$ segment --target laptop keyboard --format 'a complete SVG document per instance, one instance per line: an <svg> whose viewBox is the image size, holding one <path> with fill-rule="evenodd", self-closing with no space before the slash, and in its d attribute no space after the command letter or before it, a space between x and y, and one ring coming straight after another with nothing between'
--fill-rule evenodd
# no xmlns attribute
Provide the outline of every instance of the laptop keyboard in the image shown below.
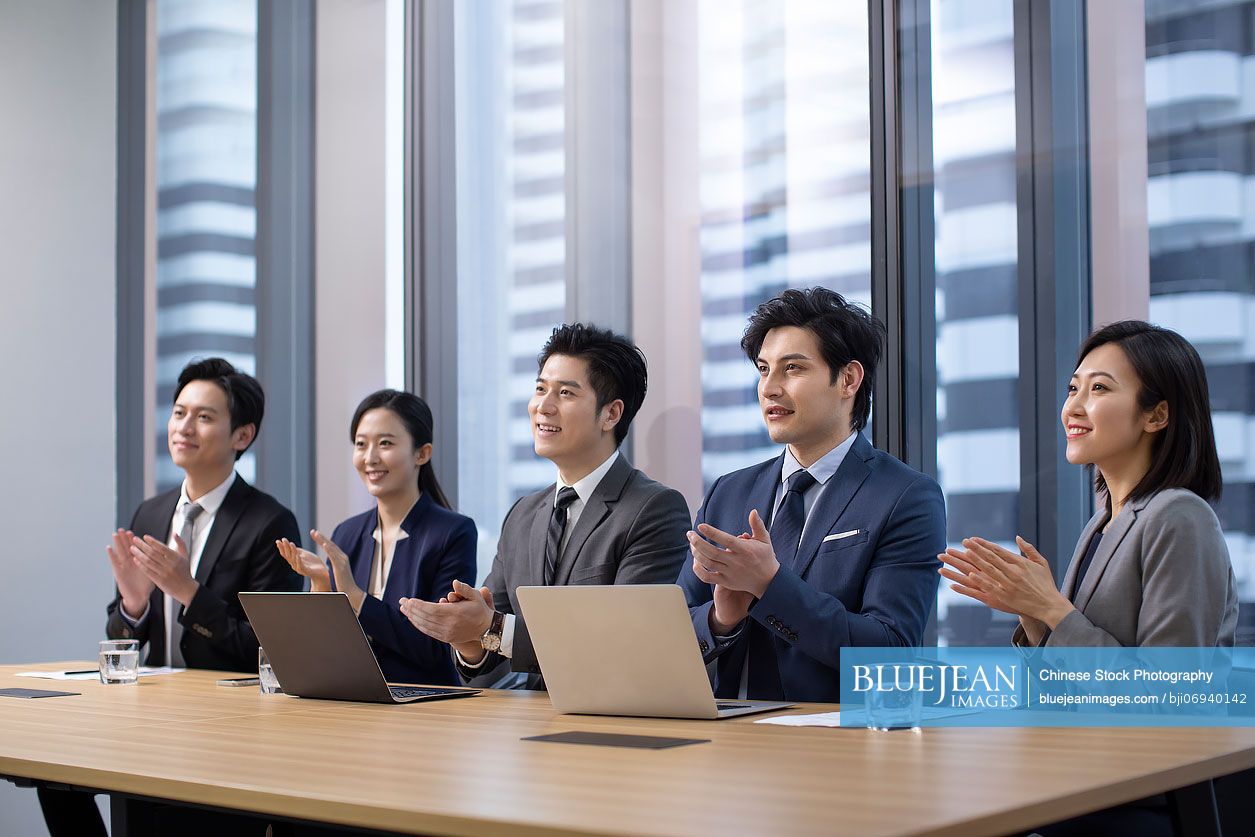
<svg viewBox="0 0 1255 837"><path fill-rule="evenodd" d="M389 686L390 693L397 699L406 699L448 693L447 689L424 688L396 686Z"/></svg>
<svg viewBox="0 0 1255 837"><path fill-rule="evenodd" d="M747 708L751 708L750 704L730 702L724 702L716 701L716 710L721 711Z"/></svg>

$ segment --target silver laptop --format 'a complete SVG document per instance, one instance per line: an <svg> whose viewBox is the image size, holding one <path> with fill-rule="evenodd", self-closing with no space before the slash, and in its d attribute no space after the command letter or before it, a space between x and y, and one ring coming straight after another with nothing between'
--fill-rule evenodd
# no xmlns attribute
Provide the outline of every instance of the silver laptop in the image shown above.
<svg viewBox="0 0 1255 837"><path fill-rule="evenodd" d="M526 624L554 708L565 713L704 719L717 719L781 709L793 704L777 702L715 700L682 591L677 585L632 585L592 586L575 585L552 587L518 587L517 594Z"/></svg>
<svg viewBox="0 0 1255 837"><path fill-rule="evenodd" d="M266 593L240 592L240 601L285 693L299 697L381 703L403 703L475 695L481 690L447 687L388 685L346 594L339 592L317 593Z"/></svg>

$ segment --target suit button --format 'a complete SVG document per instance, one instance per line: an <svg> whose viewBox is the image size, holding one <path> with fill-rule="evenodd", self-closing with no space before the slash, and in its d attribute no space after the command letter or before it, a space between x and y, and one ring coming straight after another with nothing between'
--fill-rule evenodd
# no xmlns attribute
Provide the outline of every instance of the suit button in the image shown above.
<svg viewBox="0 0 1255 837"><path fill-rule="evenodd" d="M709 649L709 644L704 640L700 642L700 650L704 655Z"/></svg>

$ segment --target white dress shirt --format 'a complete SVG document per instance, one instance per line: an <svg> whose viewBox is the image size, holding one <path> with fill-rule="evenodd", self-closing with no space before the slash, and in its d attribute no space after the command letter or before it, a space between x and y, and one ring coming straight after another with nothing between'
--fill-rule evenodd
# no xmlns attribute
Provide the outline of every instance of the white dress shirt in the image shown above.
<svg viewBox="0 0 1255 837"><path fill-rule="evenodd" d="M617 448L601 465L573 485L567 486L558 475L553 495L553 508L557 506L558 493L563 489L569 487L576 491L577 497L567 508L567 518L559 548L559 563L587 501L591 497L602 480L619 457ZM515 614L506 614L503 621L501 643L498 653L505 657L512 657L512 652L516 618ZM467 663L461 656L456 654L460 663L470 668L477 668L483 665L487 655L476 664Z"/></svg>
<svg viewBox="0 0 1255 837"><path fill-rule="evenodd" d="M238 474L233 470L225 481L195 501L203 510L194 522L192 543L187 544L191 576L195 576L205 545L217 514ZM183 528L187 508L192 502L187 494L187 484L184 480L172 519L167 546L177 551L176 538ZM163 609L165 617L166 665L170 664L172 649L172 630L179 603L167 594L163 594ZM119 611L124 619L134 627L143 623L149 614L147 606L139 618L132 619L121 606Z"/></svg>

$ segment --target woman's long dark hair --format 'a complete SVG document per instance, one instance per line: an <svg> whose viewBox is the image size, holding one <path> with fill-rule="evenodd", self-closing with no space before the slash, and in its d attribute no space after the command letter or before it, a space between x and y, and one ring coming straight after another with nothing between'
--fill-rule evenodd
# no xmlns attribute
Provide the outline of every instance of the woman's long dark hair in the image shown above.
<svg viewBox="0 0 1255 837"><path fill-rule="evenodd" d="M386 409L394 413L405 426L412 438L415 450L433 441L433 418L431 410L423 399L410 393L389 389L384 389L373 393L364 398L356 409L351 421L350 440L355 441L358 427L363 416L369 411L375 409ZM453 509L438 483L430 458L419 470L418 486L423 493L428 495L439 505L447 509Z"/></svg>
<svg viewBox="0 0 1255 837"><path fill-rule="evenodd" d="M1136 500L1166 488L1185 487L1209 502L1219 500L1223 479L1215 442L1206 372L1197 350L1177 332L1137 320L1124 320L1107 325L1092 333L1078 352L1076 369L1090 352L1105 344L1119 345L1142 383L1136 399L1141 410L1148 411L1164 401L1168 408L1168 425L1153 436L1151 467L1125 500ZM1098 490L1107 492L1106 480L1095 469L1095 485Z"/></svg>

